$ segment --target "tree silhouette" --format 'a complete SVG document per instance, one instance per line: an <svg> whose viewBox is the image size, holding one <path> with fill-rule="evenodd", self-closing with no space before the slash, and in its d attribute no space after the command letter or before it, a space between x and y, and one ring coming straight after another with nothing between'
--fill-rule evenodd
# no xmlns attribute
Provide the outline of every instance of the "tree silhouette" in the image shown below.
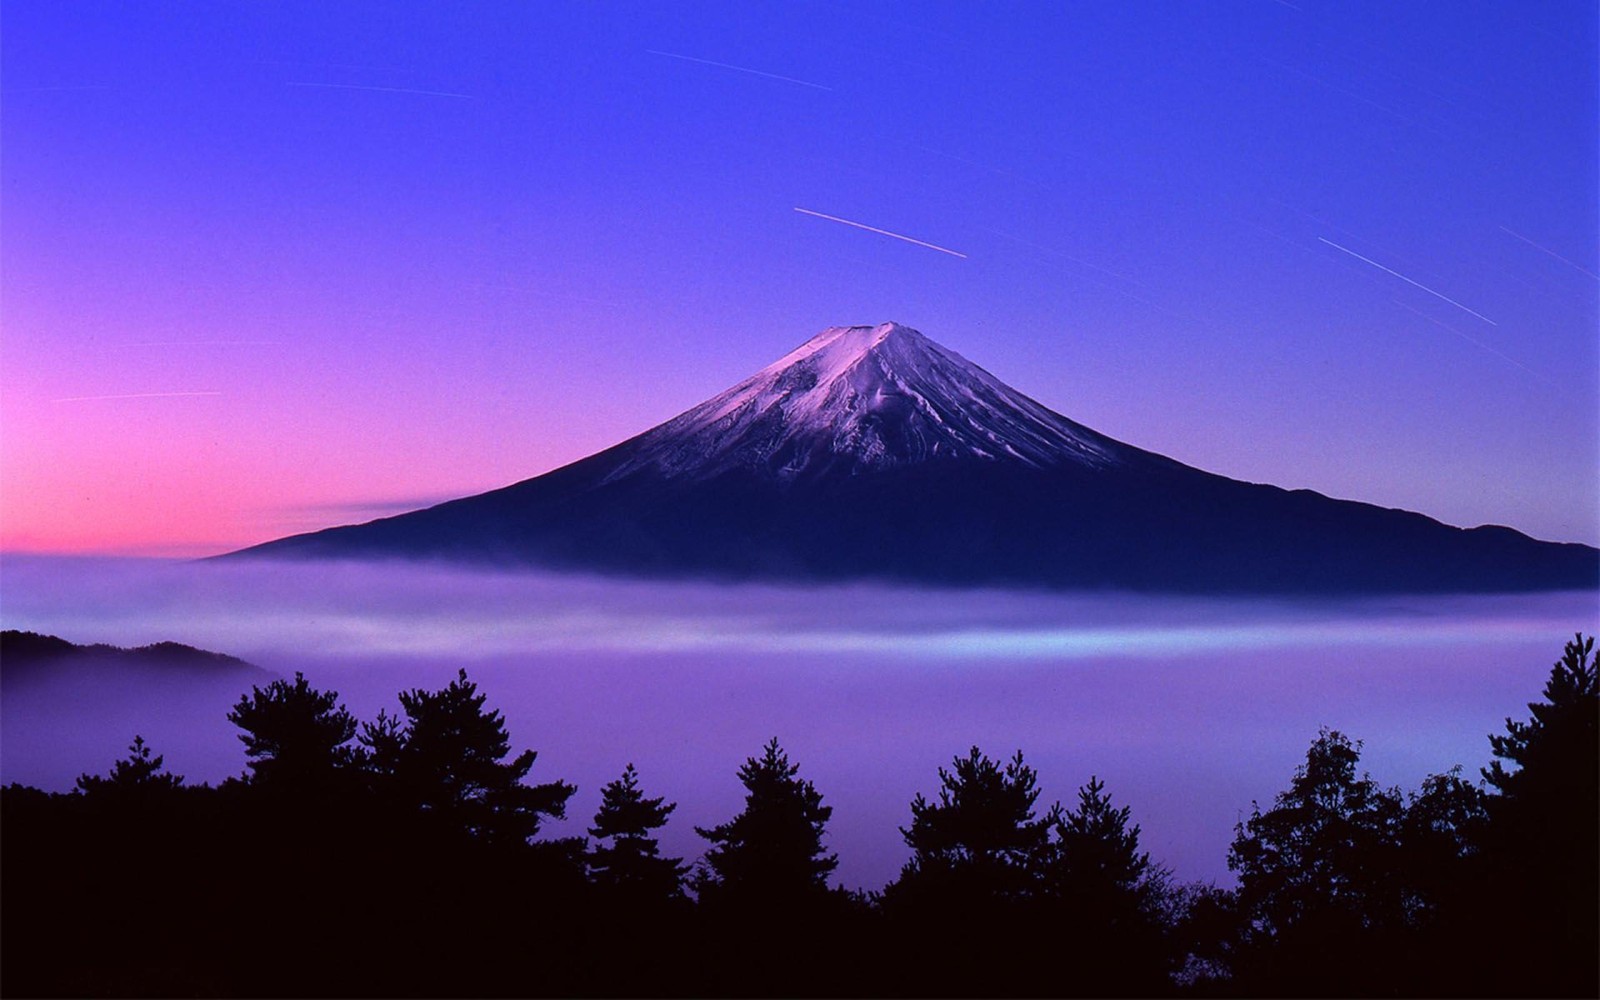
<svg viewBox="0 0 1600 1000"><path fill-rule="evenodd" d="M1491 805L1497 812L1520 809L1535 811L1595 801L1600 762L1593 750L1600 741L1600 697L1597 693L1596 663L1590 659L1595 640L1579 634L1565 645L1562 658L1553 667L1543 690L1546 701L1527 705L1533 717L1525 723L1506 718L1507 734L1489 736L1495 760L1483 772L1485 780L1499 793ZM1510 770L1502 761L1515 765Z"/></svg>
<svg viewBox="0 0 1600 1000"><path fill-rule="evenodd" d="M1272 808L1264 812L1256 804L1249 819L1238 825L1227 863L1240 876L1236 899L1246 923L1246 940L1269 979L1288 975L1292 981L1275 983L1275 988L1301 989L1314 980L1333 992L1363 993L1369 987L1366 978L1379 963L1362 968L1348 960L1351 953L1372 953L1376 932L1391 929L1405 920L1405 884L1397 877L1399 829L1403 807L1399 792L1383 790L1366 775L1356 776L1361 745L1336 731L1322 729L1288 788L1277 796Z"/></svg>
<svg viewBox="0 0 1600 1000"><path fill-rule="evenodd" d="M1160 869L1152 865L1148 852L1139 851L1139 825L1129 826L1130 807L1114 808L1102 782L1092 775L1089 783L1080 789L1077 808L1060 813L1053 824L1056 837L1050 865L1049 881L1051 890L1064 898L1085 898L1105 906L1124 899L1136 900L1151 893L1161 881Z"/></svg>
<svg viewBox="0 0 1600 1000"><path fill-rule="evenodd" d="M75 783L77 789L87 796L128 798L141 797L167 792L178 788L183 784L184 778L164 771L164 756L153 754L141 735L136 735L129 747L129 756L115 762L108 776L99 776L86 773L79 776Z"/></svg>
<svg viewBox="0 0 1600 1000"><path fill-rule="evenodd" d="M245 732L238 736L245 746L253 781L272 787L306 792L331 786L339 772L353 761L353 749L348 745L356 733L356 720L338 701L338 692L312 689L301 672L296 672L293 683L278 679L263 687L256 686L234 706L226 718Z"/></svg>
<svg viewBox="0 0 1600 1000"><path fill-rule="evenodd" d="M437 692L415 689L399 694L406 723L385 714L363 727L361 740L367 765L383 786L410 806L428 814L442 826L494 843L525 844L537 833L544 817L562 818L576 787L561 781L532 785L522 783L538 755L529 749L508 761L510 738L499 710L485 710L486 697L461 669L456 680Z"/></svg>
<svg viewBox="0 0 1600 1000"><path fill-rule="evenodd" d="M1231 991L1227 988L1234 979L1239 956L1241 918L1237 911L1236 893L1208 883L1188 883L1171 889L1171 931L1174 941L1172 952L1174 964L1171 981L1189 995L1213 996L1226 995ZM1165 991L1150 990L1153 995Z"/></svg>
<svg viewBox="0 0 1600 1000"><path fill-rule="evenodd" d="M839 862L836 856L826 853L822 845L824 827L832 812L810 781L797 778L799 766L791 763L775 738L765 745L762 756L749 758L737 773L747 791L744 810L730 821L710 829L695 827L697 833L712 843L695 878L696 891L707 901L775 909L826 893L826 881Z"/></svg>
<svg viewBox="0 0 1600 1000"><path fill-rule="evenodd" d="M1045 889L1070 950L1079 956L1081 971L1074 984L1081 990L1095 994L1126 992L1148 995L1168 987L1167 973L1177 961L1169 935L1173 902L1168 873L1139 848L1139 826L1130 822L1130 807L1114 808L1099 778L1092 777L1080 790L1076 808L1057 812L1052 825L1055 835L1044 877Z"/></svg>
<svg viewBox="0 0 1600 1000"><path fill-rule="evenodd" d="M940 787L935 801L918 793L911 803L912 822L900 832L914 854L882 897L902 975L894 990L949 995L1012 995L1062 992L1059 974L1041 978L1042 963L995 961L997 954L1059 952L1063 941L1039 904L1049 831L1058 811L1053 806L1044 817L1036 816L1037 776L1019 751L1006 763L989 759L974 745L966 756L955 756L949 769L939 768ZM952 926L961 927L958 947L943 947Z"/></svg>
<svg viewBox="0 0 1600 1000"><path fill-rule="evenodd" d="M690 881L696 893L704 943L696 942L695 949L703 954L706 982L695 984L691 992L714 995L836 995L846 989L838 978L852 916L846 894L828 888L827 880L839 861L823 849L823 836L831 811L810 781L798 777L799 770L774 738L739 768L738 776L746 791L743 810L731 820L713 828L694 828L711 844Z"/></svg>
<svg viewBox="0 0 1600 1000"><path fill-rule="evenodd" d="M595 891L589 901L610 932L595 957L607 985L603 992L626 995L660 995L672 983L675 989L685 989L683 953L697 946L704 958L704 945L694 927L692 906L684 891L685 866L679 858L662 857L655 834L677 807L661 798L646 798L639 785L636 767L630 762L620 777L602 787L602 800L588 832L596 840L585 856L590 883Z"/></svg>
<svg viewBox="0 0 1600 1000"><path fill-rule="evenodd" d="M1411 922L1426 922L1443 899L1453 895L1468 877L1467 862L1480 853L1488 819L1484 791L1462 779L1459 765L1446 772L1425 778L1419 791L1410 793L1399 831L1401 857L1399 864L1408 888L1407 909Z"/></svg>
<svg viewBox="0 0 1600 1000"><path fill-rule="evenodd" d="M1600 991L1600 918L1596 904L1596 885L1600 883L1600 689L1592 653L1595 639L1578 634L1564 646L1562 658L1554 664L1543 690L1544 701L1528 705L1532 717L1524 722L1506 719L1506 733L1489 736L1495 760L1482 773L1492 792L1486 799L1489 815L1485 865L1489 879L1482 922L1495 929L1495 939L1486 945L1505 955L1505 964L1522 968L1516 987L1547 995L1594 995Z"/></svg>
<svg viewBox="0 0 1600 1000"><path fill-rule="evenodd" d="M1036 818L1034 808L1038 795L1036 771L1025 764L1020 750L1004 765L985 757L975 745L966 757L955 757L950 770L939 768L940 786L937 802L931 802L919 793L911 804L912 824L900 832L914 853L890 894L890 904L961 908L1026 898L1036 889L1047 847L1049 830L1057 815L1054 808L1044 818Z"/></svg>
<svg viewBox="0 0 1600 1000"><path fill-rule="evenodd" d="M1403 821L1402 840L1408 844L1442 856L1463 856L1476 852L1483 835L1483 828L1487 820L1486 797L1482 790L1461 778L1461 768L1458 764L1447 772L1426 776L1419 791L1410 794Z"/></svg>
<svg viewBox="0 0 1600 1000"><path fill-rule="evenodd" d="M358 748L355 753L357 762L370 779L373 786L381 790L392 791L400 765L400 757L406 741L405 723L398 717L381 708L374 721L363 723L357 736Z"/></svg>
<svg viewBox="0 0 1600 1000"><path fill-rule="evenodd" d="M504 721L462 671L442 690L404 692L398 717L381 712L350 747L350 714L299 676L254 689L228 715L243 731L252 774L217 787L185 785L139 735L106 775L80 775L77 795L0 787L5 839L0 871L9 919L0 923L6 995L290 995L310 990L341 995L1169 995L1598 995L1596 885L1600 703L1592 641L1580 635L1565 648L1530 716L1494 736L1485 792L1454 769L1430 776L1405 800L1359 772L1360 743L1322 729L1286 790L1238 825L1229 858L1240 888L1174 887L1140 844L1140 829L1096 777L1079 790L1075 807L1038 813L1037 777L1021 756L991 762L976 748L941 770L938 796L914 798L904 837L914 857L880 899L826 888L837 861L822 845L831 810L774 739L738 770L747 795L740 815L701 834L711 845L696 880L701 906L681 897L682 862L661 856L656 838L675 806L644 794L633 765L605 787L584 858L571 841L530 841L544 816L560 816L574 789L561 782L527 786L533 752L513 755Z"/></svg>
<svg viewBox="0 0 1600 1000"><path fill-rule="evenodd" d="M591 877L597 885L619 897L618 905L640 906L680 899L683 894L682 881L687 867L679 859L660 856L658 842L651 832L664 826L677 805L664 803L664 798L645 798L639 786L635 766L629 762L620 778L607 784L602 791L602 801L588 834L600 842L588 854L588 865Z"/></svg>

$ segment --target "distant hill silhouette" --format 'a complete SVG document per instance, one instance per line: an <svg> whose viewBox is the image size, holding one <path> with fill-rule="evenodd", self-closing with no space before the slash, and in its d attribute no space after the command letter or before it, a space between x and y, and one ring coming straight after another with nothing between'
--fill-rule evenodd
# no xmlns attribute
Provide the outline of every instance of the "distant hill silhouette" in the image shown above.
<svg viewBox="0 0 1600 1000"><path fill-rule="evenodd" d="M130 648L101 644L80 645L55 636L20 630L0 631L0 675L15 676L20 673L81 665L165 668L225 672L265 673L259 667L239 658L168 641Z"/></svg>
<svg viewBox="0 0 1600 1000"><path fill-rule="evenodd" d="M1540 542L1508 527L1457 528L1412 512L1232 480L1111 439L1044 407L970 362L903 325L831 328L736 386L645 433L578 462L505 488L393 517L271 541L233 555L293 558L405 558L536 566L637 576L802 581L875 579L907 583L1255 594L1527 591L1594 588L1600 584L1600 550L1583 544Z"/></svg>

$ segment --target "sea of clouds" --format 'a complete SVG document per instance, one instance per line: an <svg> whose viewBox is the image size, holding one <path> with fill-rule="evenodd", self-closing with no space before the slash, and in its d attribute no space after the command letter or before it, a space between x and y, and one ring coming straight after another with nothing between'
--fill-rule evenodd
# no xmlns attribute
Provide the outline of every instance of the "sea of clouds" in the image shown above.
<svg viewBox="0 0 1600 1000"><path fill-rule="evenodd" d="M907 857L900 835L914 794L937 792L937 768L975 744L994 757L1021 750L1040 773L1041 803L1074 800L1078 786L1097 774L1142 827L1144 846L1182 878L1227 880L1224 856L1236 822L1284 787L1322 725L1365 741L1364 764L1380 782L1413 788L1426 775L1461 763L1472 776L1489 758L1488 734L1525 715L1566 638L1600 624L1596 593L1347 600L1231 600L1099 594L933 590L871 585L796 587L645 582L396 563L199 562L10 556L0 559L0 626L127 646L170 640L240 656L262 668L259 683L302 670L317 686L335 689L361 719L396 708L398 690L445 685L463 666L504 714L516 747L540 751L530 780L568 779L580 787L557 834L582 834L604 784L634 761L648 793L679 802L663 846L693 860L704 846L692 829L729 819L743 802L736 767L775 735L835 809L829 829L843 885L880 888ZM185 676L9 685L0 704L0 779L65 789L80 772L105 770L139 732L189 781L217 781L244 770L244 755L225 713L242 692L238 677Z"/></svg>

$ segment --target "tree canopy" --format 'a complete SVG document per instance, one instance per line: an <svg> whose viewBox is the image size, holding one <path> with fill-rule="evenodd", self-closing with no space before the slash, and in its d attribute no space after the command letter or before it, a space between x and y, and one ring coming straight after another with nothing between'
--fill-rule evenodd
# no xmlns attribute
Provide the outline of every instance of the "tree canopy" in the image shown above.
<svg viewBox="0 0 1600 1000"><path fill-rule="evenodd" d="M744 809L730 821L712 828L695 827L697 833L711 843L695 882L701 896L719 900L734 898L765 900L774 906L826 892L828 877L838 865L838 859L823 848L824 828L833 811L809 780L798 778L799 765L791 763L775 737L766 744L760 757L748 758L737 774L746 791Z"/></svg>
<svg viewBox="0 0 1600 1000"><path fill-rule="evenodd" d="M588 865L591 876L598 885L627 896L636 905L677 900L683 896L682 881L687 868L680 859L661 856L653 831L665 826L676 805L665 803L664 798L646 798L639 787L636 767L629 762L620 778L609 783L602 789L602 802L587 833L598 841L588 854Z"/></svg>
<svg viewBox="0 0 1600 1000"><path fill-rule="evenodd" d="M115 762L107 776L84 773L76 779L75 788L89 797L115 797L128 798L146 796L180 788L184 781L184 777L165 771L163 755L153 755L152 750L140 735L136 735L129 747L129 756Z"/></svg>
<svg viewBox="0 0 1600 1000"><path fill-rule="evenodd" d="M238 737L244 744L253 781L305 791L326 789L338 772L353 760L353 748L348 745L356 735L357 721L338 701L338 692L312 689L303 674L297 671L292 682L278 679L263 687L257 685L232 708L227 719L243 731Z"/></svg>
<svg viewBox="0 0 1600 1000"><path fill-rule="evenodd" d="M1051 827L1058 813L1053 807L1044 817L1036 817L1037 773L1025 763L1021 750L1003 764L989 758L975 745L965 757L955 756L950 769L939 768L940 787L935 802L918 793L911 804L912 824L900 832L913 853L891 894L916 897L922 904L966 907L1026 899L1037 887Z"/></svg>
<svg viewBox="0 0 1600 1000"><path fill-rule="evenodd" d="M415 689L399 694L405 722L385 714L363 727L361 742L381 788L434 818L442 825L475 838L498 842L525 843L537 834L544 817L561 818L576 787L561 781L530 785L524 782L538 755L529 749L509 759L512 743L500 711L485 709L486 697L462 668L455 679L438 691Z"/></svg>
<svg viewBox="0 0 1600 1000"><path fill-rule="evenodd" d="M1278 794L1271 808L1265 811L1255 804L1250 817L1238 826L1227 863L1239 875L1239 895L1259 930L1268 934L1285 932L1306 921L1348 920L1360 925L1380 918L1387 908L1378 904L1387 891L1384 844L1394 843L1403 806L1398 792L1382 789L1365 774L1357 775L1361 744L1336 731L1323 728L1295 773L1288 790Z"/></svg>
<svg viewBox="0 0 1600 1000"><path fill-rule="evenodd" d="M1595 890L1600 881L1600 692L1593 652L1594 638L1579 634L1566 643L1543 688L1544 701L1529 704L1527 721L1505 720L1506 732L1489 737L1494 758L1482 774L1489 787L1486 867L1491 888L1484 898L1492 900L1499 920L1515 912L1517 921L1499 923L1499 935L1490 945L1527 969L1518 986L1551 995L1593 995L1600 984L1600 969L1592 954L1600 933L1600 915Z"/></svg>
<svg viewBox="0 0 1600 1000"><path fill-rule="evenodd" d="M1058 811L1054 821L1055 840L1049 864L1051 891L1065 898L1092 901L1094 905L1112 905L1113 900L1138 898L1161 876L1158 868L1152 864L1149 854L1139 849L1140 826L1130 823L1130 807L1113 808L1103 782L1093 776L1079 791L1078 805L1070 811Z"/></svg>
<svg viewBox="0 0 1600 1000"><path fill-rule="evenodd" d="M912 857L882 895L828 887L839 860L823 846L832 809L774 738L738 769L744 807L723 825L695 829L709 844L687 893L682 860L663 856L658 838L678 807L646 792L632 763L602 788L588 838L535 839L576 792L567 782L528 783L536 754L515 751L504 720L462 670L443 688L408 690L350 741L355 722L334 693L315 690L302 676L254 688L227 715L244 732L249 778L212 786L185 784L139 735L106 774L83 774L70 794L7 785L0 793L6 840L0 863L8 918L1 925L3 991L20 995L284 995L313 989L343 995L1545 995L1595 995L1600 982L1596 879L1600 714L1592 641L1579 636L1565 647L1529 717L1493 736L1481 787L1456 767L1430 776L1408 794L1382 787L1361 770L1361 742L1323 728L1281 792L1237 825L1228 858L1239 887L1179 886L1141 844L1134 812L1091 775L1070 808L1040 806L1040 778L1020 754L993 761L975 747L938 770L938 792L913 797L903 837Z"/></svg>

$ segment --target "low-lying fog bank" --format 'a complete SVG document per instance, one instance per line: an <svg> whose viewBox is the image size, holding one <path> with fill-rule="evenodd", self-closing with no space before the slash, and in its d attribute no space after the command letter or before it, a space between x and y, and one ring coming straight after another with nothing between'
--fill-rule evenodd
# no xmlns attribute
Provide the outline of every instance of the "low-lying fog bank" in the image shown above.
<svg viewBox="0 0 1600 1000"><path fill-rule="evenodd" d="M726 821L743 802L736 767L775 734L835 810L829 830L842 884L877 888L893 877L906 854L897 828L908 823L910 798L937 790L937 768L974 743L995 757L1021 748L1041 775L1042 801L1069 800L1095 774L1143 827L1143 845L1184 879L1227 879L1225 852L1238 818L1285 787L1320 725L1365 741L1364 764L1380 782L1414 788L1425 775L1460 763L1474 776L1506 716L1525 717L1565 639L1600 622L1596 593L1336 601L1253 601L997 592L943 592L872 586L801 588L642 583L400 565L213 563L6 556L0 568L0 626L127 646L171 640L242 657L278 675L303 670L316 686L335 689L363 720L394 707L399 689L443 686L463 665L506 717L515 745L540 751L531 779L577 782L569 821L550 832L580 835L598 805L600 786L634 761L647 793L681 803L662 839L669 851L695 859L703 846L691 827ZM104 772L139 732L189 781L217 781L243 770L243 751L224 715L241 692L232 677L70 674L6 688L0 703L0 779L65 790L80 771Z"/></svg>

